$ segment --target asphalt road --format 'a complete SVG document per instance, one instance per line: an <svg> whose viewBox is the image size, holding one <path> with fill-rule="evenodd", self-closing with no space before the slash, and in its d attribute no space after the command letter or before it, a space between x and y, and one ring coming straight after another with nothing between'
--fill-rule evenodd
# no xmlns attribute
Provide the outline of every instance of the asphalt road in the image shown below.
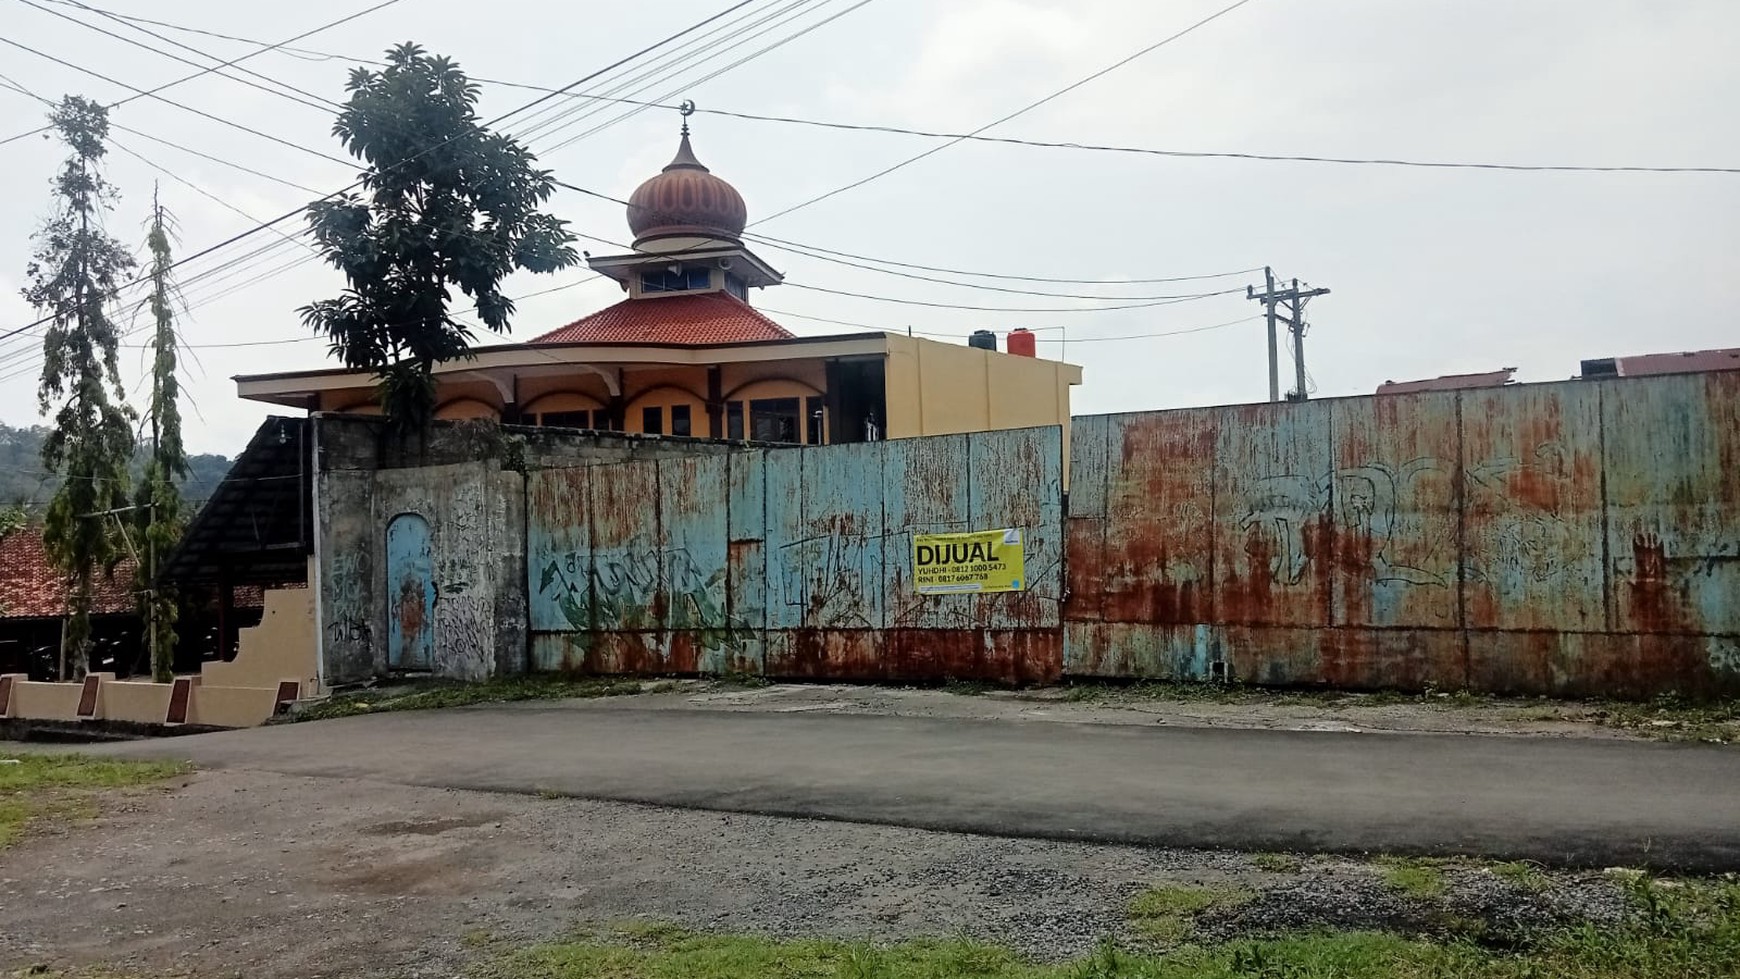
<svg viewBox="0 0 1740 979"><path fill-rule="evenodd" d="M295 775L369 778L404 784L526 793L537 792L680 807L845 820L1008 836L1254 850L1480 855L1579 866L1640 865L1689 871L1740 870L1740 749L1596 740L1352 734L800 713L672 710L582 702L388 714L96 747L103 754L187 758L203 766L243 768Z"/></svg>

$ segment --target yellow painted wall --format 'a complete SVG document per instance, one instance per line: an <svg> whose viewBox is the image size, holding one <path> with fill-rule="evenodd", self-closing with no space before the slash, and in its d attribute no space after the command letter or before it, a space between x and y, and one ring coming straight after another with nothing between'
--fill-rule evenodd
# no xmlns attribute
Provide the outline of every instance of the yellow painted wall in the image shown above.
<svg viewBox="0 0 1740 979"><path fill-rule="evenodd" d="M100 685L99 716L104 719L139 723L162 724L166 719L174 684L162 684L146 681L109 681Z"/></svg>
<svg viewBox="0 0 1740 979"><path fill-rule="evenodd" d="M355 414L378 415L381 411L376 392L370 388L355 388L320 392L320 411Z"/></svg>
<svg viewBox="0 0 1740 979"><path fill-rule="evenodd" d="M654 390L662 388L676 388L686 392L698 401L704 401L707 391L707 369L703 367L663 367L659 368L625 370L622 377L622 392L624 397L631 402Z"/></svg>
<svg viewBox="0 0 1740 979"><path fill-rule="evenodd" d="M15 681L12 688L8 716L14 717L50 720L76 720L78 705L82 690L82 683L66 683Z"/></svg>
<svg viewBox="0 0 1740 979"><path fill-rule="evenodd" d="M591 411L601 410L605 406L600 400L585 394L569 391L555 391L538 397L531 401L522 404L522 413L537 415L584 410Z"/></svg>
<svg viewBox="0 0 1740 979"><path fill-rule="evenodd" d="M300 697L311 698L319 695L314 598L314 590L310 588L269 589L264 592L264 608L260 625L239 630L239 647L235 660L205 663L202 669L202 686L276 688L280 681L295 680L300 684Z"/></svg>
<svg viewBox="0 0 1740 979"><path fill-rule="evenodd" d="M1069 456L1070 386L1081 381L1080 367L1056 361L1010 355L966 346L890 334L886 376L888 437L895 438L1053 425L1062 427L1066 463Z"/></svg>
<svg viewBox="0 0 1740 979"><path fill-rule="evenodd" d="M568 409L553 407L530 408L529 406L557 393L566 393L582 395L596 402L598 406L604 405L610 397L609 389L602 377L589 371L576 370L570 373L556 374L527 374L519 378L517 396L522 410L555 411ZM577 404L576 409L587 406Z"/></svg>
<svg viewBox="0 0 1740 979"><path fill-rule="evenodd" d="M753 438L754 412L751 402L763 399L798 398L799 402L800 421L798 430L799 444L807 444L809 439L808 398L821 397L824 393L821 385L825 382L825 369L816 364L817 371L794 371L795 377L775 377L747 382L733 391L727 386L726 411L731 411L733 403L740 404L744 417L743 437ZM813 376L818 372L824 375L813 384L801 378L802 374ZM729 436L729 429L722 434Z"/></svg>
<svg viewBox="0 0 1740 979"><path fill-rule="evenodd" d="M466 397L451 398L437 406L435 418L444 420L498 419L499 411L494 405L478 399Z"/></svg>
<svg viewBox="0 0 1740 979"><path fill-rule="evenodd" d="M249 727L261 725L272 716L276 706L276 688L209 686L201 683L194 686L190 701L187 722L191 724L225 727Z"/></svg>
<svg viewBox="0 0 1740 979"><path fill-rule="evenodd" d="M790 380L818 391L823 390L826 384L826 366L822 360L780 360L754 363L726 364L721 367L722 392L727 399L739 398L746 385L759 381L772 380ZM790 395L772 395L756 394L752 397L774 397Z"/></svg>
<svg viewBox="0 0 1740 979"><path fill-rule="evenodd" d="M628 371L623 374L624 418L623 431L635 434L646 434L643 415L646 408L659 408L661 417L660 434L672 434L671 408L678 405L688 405L690 417L690 437L708 437L710 421L706 409L707 369L703 367L669 367Z"/></svg>

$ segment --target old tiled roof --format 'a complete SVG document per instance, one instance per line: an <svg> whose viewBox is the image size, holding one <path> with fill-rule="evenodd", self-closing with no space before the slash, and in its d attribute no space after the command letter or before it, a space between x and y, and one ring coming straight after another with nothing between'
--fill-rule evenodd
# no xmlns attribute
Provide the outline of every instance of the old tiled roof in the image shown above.
<svg viewBox="0 0 1740 979"><path fill-rule="evenodd" d="M1641 355L1615 358L1619 376L1638 376L1667 373L1714 371L1740 369L1740 348L1722 349Z"/></svg>
<svg viewBox="0 0 1740 979"><path fill-rule="evenodd" d="M1381 395L1433 391L1444 391L1504 386L1511 383L1515 368L1507 368L1496 371L1470 374L1448 375L1435 378L1402 382L1387 381L1379 386L1376 393Z"/></svg>
<svg viewBox="0 0 1740 979"><path fill-rule="evenodd" d="M641 299L628 299L534 339L533 343L621 343L712 344L792 338L793 334L736 297L722 291Z"/></svg>
<svg viewBox="0 0 1740 979"><path fill-rule="evenodd" d="M40 532L32 528L23 528L0 538L0 619L17 618L58 617L66 614L68 590L64 579L49 560ZM134 565L130 560L122 560L109 575L98 571L93 614L133 613L136 609L133 599Z"/></svg>
<svg viewBox="0 0 1740 979"><path fill-rule="evenodd" d="M67 614L67 589L63 578L49 560L39 529L26 527L0 537L0 619L58 618ZM93 615L135 614L137 610L133 597L135 566L131 559L123 558L109 575L98 571ZM235 585L232 594L232 607L250 609L263 607L263 589L256 585ZM293 583L279 587L302 587Z"/></svg>

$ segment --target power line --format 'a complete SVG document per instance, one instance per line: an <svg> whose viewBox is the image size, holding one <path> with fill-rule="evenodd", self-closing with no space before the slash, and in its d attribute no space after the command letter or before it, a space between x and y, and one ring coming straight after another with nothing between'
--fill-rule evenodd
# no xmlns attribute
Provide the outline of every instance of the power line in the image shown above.
<svg viewBox="0 0 1740 979"><path fill-rule="evenodd" d="M1262 266L1207 274L1151 278L1095 279L1047 277L971 271L910 263L861 255L769 236L744 233L744 238L765 243L774 247L789 246L846 258L898 267L950 274L1010 281L1022 281L1061 284L1123 285L1154 284L1205 280L1246 275L1261 271Z"/></svg>
<svg viewBox="0 0 1740 979"><path fill-rule="evenodd" d="M696 109L700 112L751 120L787 123L841 130L876 132L958 141L969 140L983 143L1182 158L1215 159L1448 169L1470 169L1525 172L1715 174L1740 174L1740 167L1696 166L1526 164L1462 161L1434 161L1380 157L1369 158L1225 151L1195 151L990 136L918 130L891 126L851 124L762 115L715 109Z"/></svg>
<svg viewBox="0 0 1740 979"><path fill-rule="evenodd" d="M80 72L151 98L215 122L296 150L348 167L354 166L356 161L330 155L291 140L280 138L251 127L196 108L119 80L95 70L63 59L7 37L0 35L0 42Z"/></svg>
<svg viewBox="0 0 1740 979"><path fill-rule="evenodd" d="M1187 297L1155 295L1139 296L1113 296L1014 289L905 273L833 258L820 253L829 250L792 241L789 246L773 245L781 250L840 265L893 275L906 278L970 289L1059 298L1075 298L1102 301L1125 301L1138 302L1203 298L1224 293L1195 294ZM1179 277L1151 281L1164 282L1227 277L1260 270L1261 268L1202 276ZM627 250L633 246L577 231L577 236L595 242ZM615 198L558 181L558 185L607 200L628 204ZM817 287L793 283L795 287L826 291ZM680 260L684 255L677 253L668 257ZM847 293L858 298L869 298L857 293ZM1002 311L1029 311L1025 310L997 310Z"/></svg>
<svg viewBox="0 0 1740 979"><path fill-rule="evenodd" d="M233 286L220 292L204 296L194 305L202 306L226 297L251 285L256 283L283 273L304 264L311 259L302 259L288 263L259 274L251 278L247 281L236 286ZM189 281L188 285L192 285L196 282L209 280L216 281L212 279L211 273L218 271L217 269L209 270L207 273L203 273L194 279ZM101 13L94 8L88 5L76 2L76 0L56 0L56 2L70 3L73 5L86 9ZM178 45L206 57L212 58L217 61L216 56L185 45ZM157 169L162 170L161 168L135 153L131 154ZM302 244L317 256L320 253L310 245L297 241L298 244ZM216 279L220 280L224 278L230 278L234 276L234 274L239 273L243 269L237 269L236 272L225 276L217 276ZM32 368L27 368L23 371L16 371L6 377L18 376L21 373L26 372ZM194 187L195 190L215 199L215 196L208 193L197 187ZM281 237L284 237L288 241L295 241L288 236L284 235L280 232ZM156 53L164 53L148 46L146 46L148 50L152 50ZM284 87L292 89L294 91L301 91L300 89L296 89L292 86L285 85ZM227 207L231 206L219 199L219 203ZM181 147L177 144L169 144L185 150L187 147ZM266 251L277 246L268 246L268 248L259 251ZM278 179L276 178L271 178L270 175L260 174L261 176L265 176L271 179ZM226 263L226 265L233 265L237 260L232 260L232 263ZM729 13L729 10L735 8L727 8L729 9L723 13ZM6 379L5 377L0 377L0 381ZM17 355L15 354L13 358L15 361ZM498 119L507 117L506 116L498 117ZM314 98L320 98L317 96L310 96ZM189 309L190 313L192 308L190 305ZM475 326L475 324L466 324L468 325ZM337 106L336 102L331 104ZM76 23L84 23L77 21L75 20ZM342 105L337 107L342 109ZM186 59L177 59L181 61ZM29 2L29 0L25 0L25 2ZM160 35L152 35L156 37ZM263 78L267 76L259 76ZM311 93L303 93L307 95ZM231 210L235 210L232 206ZM172 43L179 43L177 42L169 42ZM259 254L257 252L252 254ZM458 318L456 313L456 319ZM190 184L189 186L194 186Z"/></svg>
<svg viewBox="0 0 1740 979"><path fill-rule="evenodd" d="M1186 295L1163 297L1156 300L1090 307L1009 307L981 306L903 299L802 284L786 282L786 287L847 297L905 305L984 312L1041 313L1055 314L1070 313L1089 313L1170 305L1243 292L1244 288L1238 288Z"/></svg>
<svg viewBox="0 0 1740 979"><path fill-rule="evenodd" d="M694 88L802 37L867 5L873 0L859 0L850 6L758 49L700 78L685 83L684 88ZM644 106L622 114L606 123L589 130L549 148L545 152L552 153L564 148L576 141L633 116L644 110ZM669 98L683 89L674 89L659 98ZM722 55L727 48L717 52Z"/></svg>
<svg viewBox="0 0 1740 979"><path fill-rule="evenodd" d="M1260 320L1262 316L1248 316L1237 319L1204 326L1156 332L1085 337L1037 337L1037 342L1067 344L1086 342L1118 342L1179 336L1214 331ZM851 321L823 317L764 307L758 307L765 313L861 329L874 332L898 334L902 331ZM909 330L914 335L932 338L959 340L966 339L965 334L917 330ZM1029 332L1035 332L1034 328L1028 327Z"/></svg>
<svg viewBox="0 0 1740 979"><path fill-rule="evenodd" d="M282 41L266 45L257 50L191 74L170 81L146 91L120 99L107 105L110 110L139 98L154 95L167 89L201 77L207 74L283 47L308 37L321 33L402 1L398 0L381 0L381 2ZM0 140L1 145L51 130L53 126L45 126L26 132Z"/></svg>
<svg viewBox="0 0 1740 979"><path fill-rule="evenodd" d="M1461 169L1524 172L1697 174L1740 174L1740 167L1663 165L1530 164L1484 161L1448 161L1386 157L1357 157L1229 151L1200 151L993 136L971 133L943 132L877 124L860 124L714 108L696 108L698 114L838 130L1031 147L1170 157L1438 169ZM266 44L262 41L108 11L107 16L248 44ZM279 53L322 61L341 60L380 64L374 60L281 45L271 46ZM646 108L679 108L673 103L633 99L600 94L570 92L567 97L625 104ZM545 86L495 78L473 77L474 82L541 92L555 91ZM89 5L70 0L48 0L95 10ZM1094 281L1035 279L1029 277L1010 277L1043 281Z"/></svg>
<svg viewBox="0 0 1740 979"><path fill-rule="evenodd" d="M627 75L611 80L602 93L606 96L627 90L638 92L656 83L656 76L668 77L715 56L706 53L743 34L758 29L787 12L811 4L816 0L795 0L787 5L774 10L774 3L720 24L642 65L637 66ZM553 133L570 124L562 120L583 118L593 113L594 108L569 101L552 105L523 120L519 138L528 140ZM591 93L552 93L563 94L569 99L586 98Z"/></svg>
<svg viewBox="0 0 1740 979"><path fill-rule="evenodd" d="M27 6L122 42L203 70L206 66L132 38L114 32L61 11L42 6L33 0L17 0ZM323 105L298 95L294 95L215 69L212 72L228 80L242 83L268 93L324 112L335 103L322 99ZM146 28L126 24L122 21L124 25L170 44L189 50L196 50ZM110 16L103 11L80 3L69 4L102 16ZM244 68L237 68L238 71L282 85L276 80ZM287 89L298 91L287 85L282 86Z"/></svg>
<svg viewBox="0 0 1740 979"><path fill-rule="evenodd" d="M879 267L834 257L795 243L784 245L767 242L773 248L821 261L908 279L992 292L1059 298L1072 298L1102 300L1154 300L1176 297L1156 296L1108 296L1093 294L1056 292L971 283ZM1245 273L1236 272L1205 276L1181 277L1158 281L1182 281L1191 279L1216 278ZM1110 286L1118 283L1103 283Z"/></svg>
<svg viewBox="0 0 1740 979"><path fill-rule="evenodd" d="M484 128L490 128L511 117L558 96L579 85L612 71L648 53L674 41L754 1L740 1L707 18L651 44L611 64L483 123ZM172 263L168 268L173 269L217 251L303 213L308 205L302 205L275 218L234 235L214 245ZM52 321L57 314L50 314L1 334L2 340ZM321 198L328 199L355 188L364 182L360 179ZM149 276L141 276L118 287L117 291L148 281ZM434 151L447 144L447 140L418 152L413 160ZM400 0L385 0L374 9ZM0 41L11 43L8 39L0 36Z"/></svg>
<svg viewBox="0 0 1740 979"><path fill-rule="evenodd" d="M1076 298L1129 303L1119 305L1088 307L1040 308L987 307L894 298L790 282L784 283L793 288L894 303L990 312L1087 312L1159 306L1235 293L1240 289L1232 289L1185 295L1145 296L1106 296L1060 293L1013 289L954 281L875 268L800 250L808 247L792 241L793 248L786 249L820 260L910 278L964 288L1061 298ZM557 186L632 208L633 203L556 179ZM619 248L630 249L628 245L580 232L579 237ZM1214 278L1243 273L1222 273L1211 276L1181 277L1175 281L1191 278ZM680 252L667 257L677 261L683 257Z"/></svg>
<svg viewBox="0 0 1740 979"><path fill-rule="evenodd" d="M1069 85L972 131L968 136L975 136L1042 106L1127 64L1185 36L1251 2L1251 0L1235 0L1235 2L1199 21ZM966 137L953 139L893 165L840 187L786 208L756 222L761 224L789 214L856 188L887 175L963 141Z"/></svg>

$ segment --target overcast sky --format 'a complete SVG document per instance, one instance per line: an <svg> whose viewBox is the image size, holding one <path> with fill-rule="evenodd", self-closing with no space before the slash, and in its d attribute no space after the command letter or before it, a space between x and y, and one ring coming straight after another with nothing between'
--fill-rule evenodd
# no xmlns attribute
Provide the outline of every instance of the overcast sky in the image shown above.
<svg viewBox="0 0 1740 979"><path fill-rule="evenodd" d="M1318 396L1370 393L1379 382L1516 366L1525 381L1570 377L1582 358L1739 345L1740 175L1512 173L1169 158L963 142L880 179L750 230L822 248L949 269L1089 280L1203 275L1266 265L1335 291L1313 303L1306 355ZM1740 4L1724 0L1255 0L1214 22L989 133L996 136L1188 150L1537 164L1739 166ZM1230 0L875 0L705 82L699 78L856 4L858 0L760 0L731 17L774 17L748 36L641 60L581 90L668 101L693 98L696 154L745 195L752 222L935 146L938 140L730 119L707 108L959 133L976 128L1105 67L1225 6ZM751 300L800 335L850 330L790 314L955 336L1022 326L1042 331L1040 352L1085 366L1077 413L1263 400L1267 369L1260 321L1168 337L1083 341L1210 327L1259 313L1241 292L1251 275L1177 284L1026 287L1116 297L1238 289L1238 294L1143 309L1093 310L1107 302L999 293L889 276L755 246L788 280ZM729 5L726 0L623 4L405 0L298 43L308 49L366 58L403 39L453 57L474 77L561 87ZM350 182L355 170L291 147L345 155L330 134L331 115L210 74L164 92L176 101L284 140L290 147L146 98L115 109L116 123L324 193ZM108 225L128 245L140 245L154 180L180 221L187 255L306 202L307 192L119 131L115 142L173 173L183 184L116 148L107 173L124 194ZM185 340L202 346L306 337L295 310L341 285L302 248L264 233L184 268L185 278L278 241L279 246L193 284ZM567 182L622 198L672 156L678 121L673 111L564 101L571 113L527 137L544 164ZM237 453L267 409L236 399L231 374L325 366L325 345L310 341L200 349L189 367L189 444L197 451ZM0 334L37 317L17 296L62 147L35 136L0 146ZM194 70L12 0L0 0L0 34L145 89ZM274 43L364 8L368 0L304 0L298 4L88 0L116 11ZM112 103L128 90L5 46L0 74L49 99L76 92ZM512 337L526 339L618 300L615 284L593 281L522 302ZM341 100L348 62L269 52L242 65L326 99ZM552 205L579 232L626 241L621 206L565 191ZM0 421L36 422L35 372L0 380ZM0 139L43 124L42 104L0 89ZM903 305L804 290L805 285L918 301L989 307L1081 308L1078 312L986 312ZM0 378L37 362L35 335L0 342ZM520 106L538 93L485 84L485 118ZM253 50L246 44L152 28L227 59ZM49 0L31 0L197 60L198 56ZM511 282L514 296L587 278L573 271ZM142 375L140 350L122 353L129 386ZM517 133L555 114L503 124Z"/></svg>

